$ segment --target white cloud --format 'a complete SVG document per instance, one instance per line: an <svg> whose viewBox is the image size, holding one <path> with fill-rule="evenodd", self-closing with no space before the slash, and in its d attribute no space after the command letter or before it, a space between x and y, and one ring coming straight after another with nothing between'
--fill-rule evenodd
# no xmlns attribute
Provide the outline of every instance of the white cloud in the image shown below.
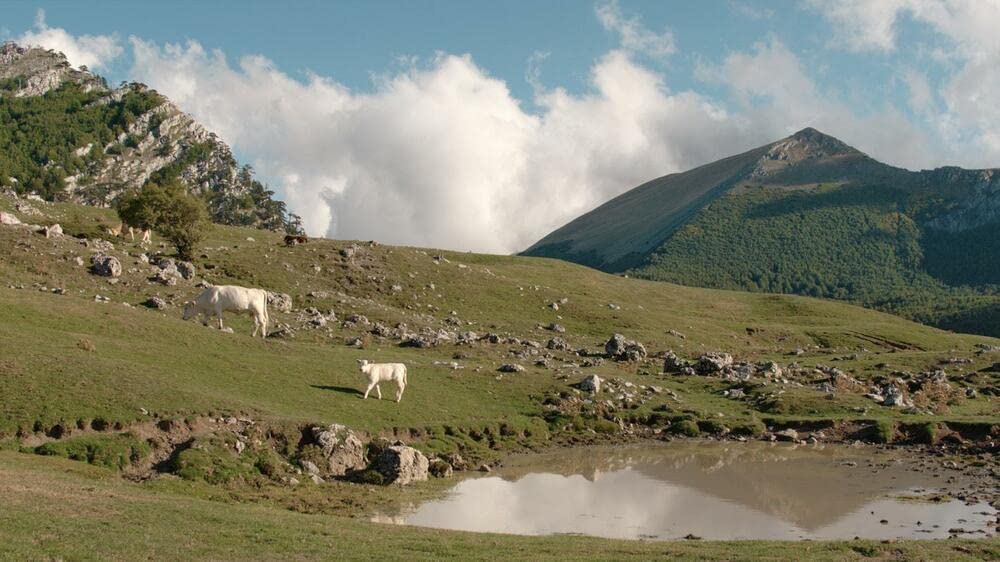
<svg viewBox="0 0 1000 562"><path fill-rule="evenodd" d="M895 165L913 168L923 167L934 160L929 141L902 113L891 107L882 108L874 114L865 116L857 115L850 106L835 97L821 91L808 75L800 59L776 38L754 45L751 51L730 53L719 66L701 65L697 70L697 77L728 87L741 109L740 113L756 130L765 131L768 139L776 139L806 126L811 126L843 140L878 159Z"/></svg>
<svg viewBox="0 0 1000 562"><path fill-rule="evenodd" d="M105 69L110 62L122 54L123 50L117 38L112 35L83 35L75 37L62 28L51 28L46 23L44 10L39 9L37 13L34 28L14 39L19 44L29 46L38 46L63 52L71 64L75 66L85 65L92 70Z"/></svg>
<svg viewBox="0 0 1000 562"><path fill-rule="evenodd" d="M933 109L934 99L934 93L929 83L925 73L912 69L908 69L902 74L903 79L907 85L909 92L909 105L913 111L924 114L928 113Z"/></svg>
<svg viewBox="0 0 1000 562"><path fill-rule="evenodd" d="M500 252L518 251L568 220L643 181L713 159L755 143L724 111L695 93L668 94L658 75L634 63L625 51L613 51L594 64L591 75L592 92L574 96L561 89L539 90L535 101L541 112L528 114L502 81L488 75L469 56L441 55L421 66L412 66L394 75L378 77L372 93L356 93L329 79L311 74L305 81L294 80L261 57L249 57L232 66L220 52L208 52L196 43L161 47L133 37L135 79L145 81L175 101L245 153L253 156L259 172L282 187L292 210L302 215L309 231L344 238L373 238L386 242Z"/></svg>
<svg viewBox="0 0 1000 562"><path fill-rule="evenodd" d="M676 49L673 34L668 30L656 33L646 28L637 16L627 16L623 14L616 0L612 0L597 5L595 9L597 17L604 28L619 35L621 47L632 52L642 53L654 58L663 58L674 53Z"/></svg>
<svg viewBox="0 0 1000 562"><path fill-rule="evenodd" d="M1000 0L853 0L846 2L823 2L816 0L810 3L833 23L840 38L853 49L891 51L897 48L900 23L906 17L929 28L935 36L918 40L943 39L943 46L931 47L932 58L949 73L937 93L944 106L938 112L926 111L925 117L947 146L954 163L970 166L995 166L1000 158L1000 110L995 102L1000 80ZM910 102L922 105L936 96L925 85L911 80L912 76L907 78L910 89Z"/></svg>

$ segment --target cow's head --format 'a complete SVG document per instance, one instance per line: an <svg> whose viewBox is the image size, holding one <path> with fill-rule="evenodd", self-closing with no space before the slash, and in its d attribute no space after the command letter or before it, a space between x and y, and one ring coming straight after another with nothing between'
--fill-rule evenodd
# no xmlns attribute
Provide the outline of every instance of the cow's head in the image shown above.
<svg viewBox="0 0 1000 562"><path fill-rule="evenodd" d="M196 303L192 301L189 301L184 304L183 311L183 320L189 320L194 317L198 314Z"/></svg>
<svg viewBox="0 0 1000 562"><path fill-rule="evenodd" d="M357 360L359 366L359 370L362 372L366 372L366 368L369 364L369 361L364 359L361 359Z"/></svg>

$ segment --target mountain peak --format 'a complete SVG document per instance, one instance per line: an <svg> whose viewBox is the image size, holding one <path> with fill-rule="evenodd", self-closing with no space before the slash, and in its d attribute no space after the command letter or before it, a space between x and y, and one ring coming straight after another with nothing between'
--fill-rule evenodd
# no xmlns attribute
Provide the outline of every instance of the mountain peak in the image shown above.
<svg viewBox="0 0 1000 562"><path fill-rule="evenodd" d="M791 166L805 162L823 162L848 157L865 156L860 151L833 137L823 133L812 127L807 127L793 134L770 145L764 156L760 159L751 176L758 177L773 174Z"/></svg>
<svg viewBox="0 0 1000 562"><path fill-rule="evenodd" d="M85 67L74 69L63 53L39 47L27 47L8 41L0 45L0 83L4 84L1 93L7 92L19 97L43 95L50 90L57 88L65 82L77 82L86 90L106 87L102 80L89 72Z"/></svg>
<svg viewBox="0 0 1000 562"><path fill-rule="evenodd" d="M772 147L772 151L782 152L795 157L799 160L809 158L828 157L851 154L861 154L859 151L836 138L811 127L807 127L782 140L776 142Z"/></svg>

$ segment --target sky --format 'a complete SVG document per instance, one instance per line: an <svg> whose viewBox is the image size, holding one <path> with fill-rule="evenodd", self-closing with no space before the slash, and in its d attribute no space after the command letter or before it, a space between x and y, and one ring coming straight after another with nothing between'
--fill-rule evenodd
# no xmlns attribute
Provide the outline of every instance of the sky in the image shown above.
<svg viewBox="0 0 1000 562"><path fill-rule="evenodd" d="M497 253L518 252L573 218L646 181L766 144L811 125L883 161L913 170L952 165L977 168L1000 166L1000 0L680 1L488 1L172 2L0 2L0 39L57 49L115 84L131 79L150 84L223 138L302 219L310 235Z"/></svg>

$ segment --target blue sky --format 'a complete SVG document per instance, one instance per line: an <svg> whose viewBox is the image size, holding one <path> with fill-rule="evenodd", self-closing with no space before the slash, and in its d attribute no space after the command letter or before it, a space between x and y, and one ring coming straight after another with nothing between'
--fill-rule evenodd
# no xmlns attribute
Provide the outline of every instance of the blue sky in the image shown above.
<svg viewBox="0 0 1000 562"><path fill-rule="evenodd" d="M223 137L303 218L312 233L484 251L516 251L582 212L646 180L758 146L810 125L828 132L886 162L914 169L953 164L975 167L1000 166L1000 39L1000 0L851 0L654 2L600 0L571 2L171 2L169 6L140 2L4 2L0 36L63 50L74 64L86 64L115 83L127 79L148 82Z"/></svg>
<svg viewBox="0 0 1000 562"><path fill-rule="evenodd" d="M401 57L429 58L438 52L471 54L480 66L505 80L516 97L531 102L531 86L524 77L531 58L539 52L547 55L541 68L544 82L578 92L587 88L587 76L594 59L617 46L616 34L603 28L595 15L595 3L584 1L523 2L509 1L337 2L172 2L169 10L147 2L18 2L5 4L3 27L9 37L33 26L40 8L44 10L48 26L65 29L76 35L134 35L159 43L182 43L193 39L208 49L221 49L231 59L263 54L289 74L300 77L309 71L332 77L356 90L371 88L371 74L393 70ZM675 38L678 54L667 61L652 61L669 79L670 88L680 90L696 87L718 93L720 89L696 80L693 70L699 61L721 59L729 52L744 51L769 36L777 37L811 66L818 84L858 103L859 110L872 111L888 99L897 104L905 99L905 85L894 83L894 70L905 61L916 64L918 57L910 50L874 56L826 48L833 36L829 25L816 12L800 2L784 1L760 2L718 0L701 2L621 1L621 11L641 17L646 28L669 31ZM117 81L129 78L128 54L114 62L105 74ZM932 38L926 29L905 22L906 35L922 35L923 41Z"/></svg>

